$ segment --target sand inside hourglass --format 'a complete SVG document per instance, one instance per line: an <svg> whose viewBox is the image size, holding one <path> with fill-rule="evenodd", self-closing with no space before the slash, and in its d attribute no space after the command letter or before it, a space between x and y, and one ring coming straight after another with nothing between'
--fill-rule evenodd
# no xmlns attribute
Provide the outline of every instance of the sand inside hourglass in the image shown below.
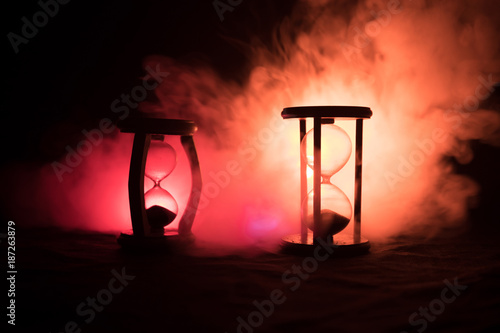
<svg viewBox="0 0 500 333"><path fill-rule="evenodd" d="M164 229L162 228L170 223L176 219L177 214L163 207L155 205L147 209L146 211L149 223L152 229L156 229L159 228Z"/></svg>
<svg viewBox="0 0 500 333"><path fill-rule="evenodd" d="M321 209L320 217L319 230L316 231L321 235L334 235L338 233L344 229L349 223L350 219L333 211L329 209ZM306 222L310 229L313 229L314 223L314 218L312 213L308 217Z"/></svg>

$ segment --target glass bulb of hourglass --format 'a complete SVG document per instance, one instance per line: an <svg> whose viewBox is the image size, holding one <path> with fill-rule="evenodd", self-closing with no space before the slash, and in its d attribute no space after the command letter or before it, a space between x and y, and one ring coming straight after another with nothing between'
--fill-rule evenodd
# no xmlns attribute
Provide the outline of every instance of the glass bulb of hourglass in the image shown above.
<svg viewBox="0 0 500 333"><path fill-rule="evenodd" d="M149 224L153 233L163 233L163 227L171 223L176 217L178 213L178 207L177 203L171 194L160 186L161 181L167 177L173 170L176 164L176 152L168 143L164 142L162 137L154 138L150 144L145 169L145 176L153 181L154 185L145 195L145 206Z"/></svg>
<svg viewBox="0 0 500 333"><path fill-rule="evenodd" d="M147 155L147 159L145 169L145 175L153 181L157 180L161 181L165 178L172 172L176 165L176 153L174 148L170 145L158 137L158 139L152 139L150 145Z"/></svg>
<svg viewBox="0 0 500 333"><path fill-rule="evenodd" d="M330 183L330 177L345 166L349 159L352 149L352 143L347 133L341 128L331 123L325 123L321 125L321 173L322 181L320 186L321 194L320 193L321 200L320 217L315 229L316 237L326 238L327 236L336 234L343 230L348 224L352 216L352 206L346 195L337 187ZM302 140L301 145L301 156L306 162L310 168L314 170L314 129L311 129ZM310 191L302 204L302 220L310 230L314 230L314 214L313 210L314 200L314 191Z"/></svg>
<svg viewBox="0 0 500 333"><path fill-rule="evenodd" d="M321 184L321 202L320 219L317 231L317 237L326 238L327 235L333 235L338 233L344 229L348 224L352 216L352 207L350 202L346 195L337 187L328 182ZM314 215L313 211L314 199L314 191L310 191L306 198L304 200L302 206L302 219L310 230L314 230Z"/></svg>
<svg viewBox="0 0 500 333"><path fill-rule="evenodd" d="M334 174L344 167L344 165L348 162L352 149L352 143L347 133L341 127L331 124L321 124L321 175L325 178L329 178ZM306 162L311 169L314 169L314 129L311 129L304 137L301 143L301 156Z"/></svg>

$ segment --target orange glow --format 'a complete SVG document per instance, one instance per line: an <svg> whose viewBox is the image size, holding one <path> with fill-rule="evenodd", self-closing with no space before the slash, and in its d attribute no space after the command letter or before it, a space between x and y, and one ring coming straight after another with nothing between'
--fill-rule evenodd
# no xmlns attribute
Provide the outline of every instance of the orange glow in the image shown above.
<svg viewBox="0 0 500 333"><path fill-rule="evenodd" d="M323 124L321 131L321 174L325 177L329 178L335 173L339 171L348 161L352 151L352 143L347 133L341 128L335 125L329 124ZM301 154L302 158L305 158L306 162L310 168L314 168L314 129L311 129L304 138L301 143Z"/></svg>
<svg viewBox="0 0 500 333"><path fill-rule="evenodd" d="M300 186L299 173L300 149L298 121L282 120L279 114L283 107L307 105L357 105L370 107L375 115L364 123L364 134L362 232L369 239L382 240L414 225L428 225L429 232L440 227L457 225L467 217L469 199L477 195L479 189L473 181L457 174L441 160L443 155L454 156L463 162L471 159L467 141L472 138L492 142L500 124L498 116L483 111L463 113L455 110L479 91L488 92L489 73L500 73L499 44L486 37L500 32L499 24L491 18L492 12L479 5L473 12L458 1L401 1L401 8L391 16L389 24L360 44L355 28L363 28L374 20L369 11L386 7L387 1L360 1L353 12L345 12L332 1L316 1L308 0L277 29L276 55L257 45L249 57L254 66L245 84L241 85L223 79L208 67L190 67L163 56L153 55L144 60L144 66L159 67L171 74L155 90L158 103L142 103L141 110L160 112L165 116L193 119L200 128L194 137L199 155L204 186L193 230L199 239L223 244L244 245L266 237L276 239L288 232L298 232L300 217ZM59 225L97 230L122 230L130 228L127 187L132 135L120 134L114 139L108 138L62 183L58 183L49 165L44 167L36 180L13 196L41 218ZM162 187L171 193L179 205L179 217L183 214L191 186L188 162L177 139L171 138L179 162L171 174L162 183ZM351 154L346 166L332 177L332 183L340 188L352 203L354 194L354 158ZM335 124L344 129L353 142L354 122L340 121ZM24 202L28 191L34 191L39 199L36 204ZM33 175L35 167L23 172ZM148 190L153 183L146 182L145 186ZM293 41L284 36L297 36ZM491 80L500 80L497 74Z"/></svg>

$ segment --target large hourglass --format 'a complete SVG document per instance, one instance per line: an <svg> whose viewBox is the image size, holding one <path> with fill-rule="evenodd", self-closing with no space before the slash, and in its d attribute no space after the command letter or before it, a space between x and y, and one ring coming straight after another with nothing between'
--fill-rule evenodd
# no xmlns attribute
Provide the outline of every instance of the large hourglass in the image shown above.
<svg viewBox="0 0 500 333"><path fill-rule="evenodd" d="M192 121L180 119L167 119L143 117L130 117L119 123L121 132L134 133L134 137L128 183L130 211L132 226L132 233L122 233L117 241L124 247L136 249L152 248L156 249L163 247L171 248L171 245L188 244L194 240L191 229L199 202L202 184L200 168L197 155L192 136L197 129L196 125ZM180 136L180 142L185 151L191 172L191 191L183 212L182 216L179 216L179 204L164 186L164 180L172 173L177 163L177 152L167 141L167 136ZM169 225L176 225L175 220L179 221L177 227L165 229Z"/></svg>
<svg viewBox="0 0 500 333"><path fill-rule="evenodd" d="M284 108L281 115L285 119L299 118L301 165L300 175L301 183L301 233L283 237L283 249L288 252L299 253L309 253L319 245L331 247L330 255L355 255L367 252L370 246L368 240L361 237L361 205L362 149L363 119L372 117L372 111L366 107L342 106L323 106ZM349 160L353 147L350 137L343 129L335 124L336 119L356 120L355 148L354 209L346 194L336 186L331 183L331 177L344 167ZM312 190L308 192L308 183L307 170L308 166L313 171L312 184ZM342 232L352 220L354 220L353 233L350 235ZM306 132L306 118L313 118L313 128Z"/></svg>

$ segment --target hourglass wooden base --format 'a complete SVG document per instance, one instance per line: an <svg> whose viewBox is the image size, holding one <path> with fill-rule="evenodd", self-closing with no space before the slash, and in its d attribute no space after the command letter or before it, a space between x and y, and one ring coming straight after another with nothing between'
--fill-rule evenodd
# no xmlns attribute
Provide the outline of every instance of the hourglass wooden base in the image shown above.
<svg viewBox="0 0 500 333"><path fill-rule="evenodd" d="M283 253L302 255L309 255L313 256L316 249L318 247L324 248L326 246L332 250L327 252L330 257L345 257L361 255L369 252L370 244L368 240L364 238L361 238L355 241L354 236L346 234L338 234L333 236L333 243L327 245L325 241L319 244L313 244L313 234L308 232L304 240L301 234L294 234L283 237L281 245Z"/></svg>

